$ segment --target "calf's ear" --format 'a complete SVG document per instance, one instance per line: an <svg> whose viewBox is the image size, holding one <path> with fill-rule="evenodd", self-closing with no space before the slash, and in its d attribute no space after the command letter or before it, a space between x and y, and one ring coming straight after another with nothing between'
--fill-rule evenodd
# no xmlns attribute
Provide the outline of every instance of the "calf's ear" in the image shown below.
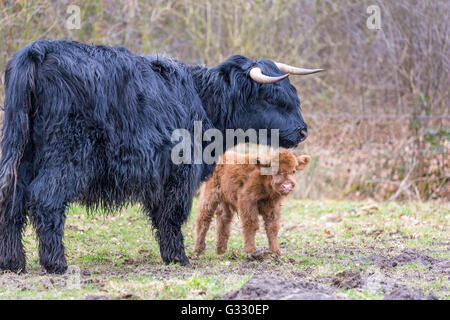
<svg viewBox="0 0 450 320"><path fill-rule="evenodd" d="M271 159L268 157L266 157L259 155L256 158L256 165L262 167L267 167L267 168L271 167Z"/></svg>
<svg viewBox="0 0 450 320"><path fill-rule="evenodd" d="M297 157L297 159L298 163L296 167L296 170L303 170L307 167L310 162L311 158L309 155L301 155Z"/></svg>

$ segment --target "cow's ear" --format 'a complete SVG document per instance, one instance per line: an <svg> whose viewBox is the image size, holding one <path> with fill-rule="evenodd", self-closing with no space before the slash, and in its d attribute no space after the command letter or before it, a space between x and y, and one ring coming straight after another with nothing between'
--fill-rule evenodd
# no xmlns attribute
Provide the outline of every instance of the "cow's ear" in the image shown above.
<svg viewBox="0 0 450 320"><path fill-rule="evenodd" d="M310 162L311 158L309 155L301 155L297 157L297 161L298 163L296 167L296 170L303 170L307 167Z"/></svg>

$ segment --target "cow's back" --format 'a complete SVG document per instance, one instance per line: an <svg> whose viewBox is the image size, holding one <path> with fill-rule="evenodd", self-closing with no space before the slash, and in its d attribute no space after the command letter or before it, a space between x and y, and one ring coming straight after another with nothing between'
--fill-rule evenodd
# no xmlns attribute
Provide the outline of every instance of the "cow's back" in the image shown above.
<svg viewBox="0 0 450 320"><path fill-rule="evenodd" d="M164 57L146 57L135 55L123 48L87 45L69 41L39 41L31 44L46 52L43 60L38 64L36 76L36 92L33 114L33 140L36 166L55 165L77 168L83 171L81 199L88 204L97 203L101 198L105 205L113 205L126 199L138 200L147 185L154 191L170 173L171 133L178 128L192 129L194 120L203 120L202 108L191 78L183 66Z"/></svg>

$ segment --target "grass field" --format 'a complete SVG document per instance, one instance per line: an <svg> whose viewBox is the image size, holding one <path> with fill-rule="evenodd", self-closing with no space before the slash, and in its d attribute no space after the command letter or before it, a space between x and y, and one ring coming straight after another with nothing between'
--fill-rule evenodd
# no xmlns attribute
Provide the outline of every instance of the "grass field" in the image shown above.
<svg viewBox="0 0 450 320"><path fill-rule="evenodd" d="M243 252L239 220L235 220L227 254L219 256L214 253L214 223L208 234L207 250L204 255L197 257L193 254L195 203L192 214L184 229L186 247L192 266L164 265L160 259L158 246L150 225L137 205L114 215L95 214L90 216L82 207L72 206L68 213L65 235L66 252L70 268L67 274L58 276L48 275L38 265L37 244L34 232L29 225L25 232L25 242L28 262L26 274L20 275L5 273L0 276L0 299L216 299L228 292L239 288L255 275L279 276L285 279L300 280L331 288L337 297L360 299L382 299L393 288L405 288L441 299L450 299L450 226L450 208L448 204L426 203L387 203L332 201L287 200L284 205L280 236L282 255L279 259L268 254L248 256ZM257 246L262 248L268 246L264 233L261 228L257 236ZM344 279L349 270L353 279Z"/></svg>

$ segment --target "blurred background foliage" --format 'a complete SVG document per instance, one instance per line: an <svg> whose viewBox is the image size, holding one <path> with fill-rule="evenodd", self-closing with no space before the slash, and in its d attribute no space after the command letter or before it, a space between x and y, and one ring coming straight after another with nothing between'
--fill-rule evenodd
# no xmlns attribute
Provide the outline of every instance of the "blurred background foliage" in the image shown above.
<svg viewBox="0 0 450 320"><path fill-rule="evenodd" d="M290 64L309 68L326 67L327 72L312 76L291 77L291 81L297 88L302 104L303 113L310 130L309 139L299 147L313 156L313 162L308 171L300 176L296 196L312 198L373 198L377 200L411 199L422 200L450 200L450 178L448 152L450 145L449 51L450 5L447 0L399 0L395 1L317 0L214 0L158 0L14 1L0 0L0 70L4 70L7 61L16 50L37 39L70 39L86 43L120 45L140 54L162 53L192 64L204 64L213 66L233 54L243 54L253 58L263 57ZM81 8L81 30L66 29L67 9L73 3ZM368 5L377 4L381 10L381 30L370 30L366 25ZM0 89L0 106L4 100L4 85Z"/></svg>

